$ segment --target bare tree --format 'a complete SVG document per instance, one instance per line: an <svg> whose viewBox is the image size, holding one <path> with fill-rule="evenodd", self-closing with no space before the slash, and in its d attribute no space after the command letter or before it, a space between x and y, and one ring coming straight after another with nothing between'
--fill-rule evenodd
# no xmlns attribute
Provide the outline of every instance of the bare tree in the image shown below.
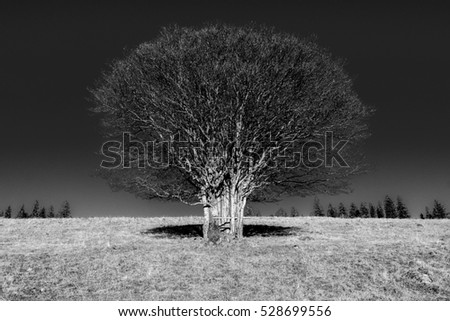
<svg viewBox="0 0 450 321"><path fill-rule="evenodd" d="M284 195L308 195L319 193L330 194L349 191L349 178L365 170L356 145L367 136L366 120L373 111L361 103L353 89L351 80L344 71L343 64L313 42L265 28L212 25L199 29L173 27L164 29L155 41L141 44L124 58L113 63L109 71L105 72L92 92L95 105L93 111L102 114L106 138L132 138L134 146L129 159L124 151L120 164L111 164L114 169L103 170L100 175L107 179L113 188L130 192L147 199L158 198L181 201L188 204L202 204L204 209L204 236L207 236L210 221L220 217L230 219L232 234L242 238L244 208L247 201L275 200ZM345 163L324 159L327 166L319 166L308 158L308 164L298 164L298 156L308 142L317 141L325 144L326 132L332 132L334 141L348 141L341 153ZM168 142L168 144L156 144L150 161L141 157L143 142ZM312 156L313 160L326 158L326 147L315 151Z"/></svg>

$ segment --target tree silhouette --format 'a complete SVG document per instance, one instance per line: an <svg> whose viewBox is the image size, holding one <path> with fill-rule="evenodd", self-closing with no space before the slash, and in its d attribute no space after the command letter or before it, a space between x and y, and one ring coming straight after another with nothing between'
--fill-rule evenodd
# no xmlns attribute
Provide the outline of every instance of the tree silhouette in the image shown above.
<svg viewBox="0 0 450 321"><path fill-rule="evenodd" d="M4 218L9 219L10 219L12 215L12 211L11 206L8 206L4 214Z"/></svg>
<svg viewBox="0 0 450 321"><path fill-rule="evenodd" d="M38 218L39 216L40 209L40 205L38 201L39 200L36 200L33 207L30 218Z"/></svg>
<svg viewBox="0 0 450 321"><path fill-rule="evenodd" d="M384 210L386 218L398 218L397 213L395 205L392 199L387 195L385 198L384 203Z"/></svg>
<svg viewBox="0 0 450 321"><path fill-rule="evenodd" d="M231 217L231 233L242 238L243 213L247 200L260 201L279 199L284 196L303 196L324 193L334 194L349 191L349 178L366 170L357 147L367 136L366 121L373 111L361 103L341 62L333 59L330 54L311 41L304 40L266 28L211 25L200 29L167 27L155 41L141 44L123 59L115 61L108 72L104 73L97 87L91 91L95 105L92 111L102 113L105 136L133 142L133 153L125 153L124 157L108 148L113 145L104 145L115 162L103 162L108 169L99 172L115 190L124 190L146 199L161 198L203 205L205 238L213 217ZM313 141L326 145L327 133L333 133L333 141L352 139L342 154L351 166L347 166L336 157L325 158L325 150L311 148L314 158L325 160L326 167L303 157L303 162L286 160L285 151L295 156ZM169 142L161 146L164 155L146 165L140 149L148 141Z"/></svg>
<svg viewBox="0 0 450 321"><path fill-rule="evenodd" d="M325 216L325 214L323 208L320 203L320 200L316 197L314 198L313 209L313 216L317 216L321 217Z"/></svg>
<svg viewBox="0 0 450 321"><path fill-rule="evenodd" d="M40 211L39 212L39 216L37 217L41 218L45 218L47 217L46 215L46 211L45 207L42 207Z"/></svg>
<svg viewBox="0 0 450 321"><path fill-rule="evenodd" d="M360 212L356 205L352 202L350 205L349 213L349 217L351 218L355 218L360 217Z"/></svg>
<svg viewBox="0 0 450 321"><path fill-rule="evenodd" d="M71 211L70 206L68 201L64 201L63 205L62 205L61 209L58 214L58 217L63 218L71 218Z"/></svg>
<svg viewBox="0 0 450 321"><path fill-rule="evenodd" d="M410 216L409 212L407 208L400 197L397 197L397 209L396 207L398 218L402 219L409 218L410 218Z"/></svg>
<svg viewBox="0 0 450 321"><path fill-rule="evenodd" d="M446 212L445 208L439 201L435 200L434 203L434 205L432 213L432 217L435 219L442 219L446 218Z"/></svg>
<svg viewBox="0 0 450 321"><path fill-rule="evenodd" d="M327 214L328 217L338 217L338 212L334 206L330 203L328 207Z"/></svg>
<svg viewBox="0 0 450 321"><path fill-rule="evenodd" d="M369 210L366 205L365 203L361 203L360 208L361 217L364 218L369 218L370 216Z"/></svg>
<svg viewBox="0 0 450 321"><path fill-rule="evenodd" d="M385 214L383 207L381 203L382 202L378 202L378 204L376 210L376 214L377 218L384 218L386 217Z"/></svg>
<svg viewBox="0 0 450 321"><path fill-rule="evenodd" d="M369 214L371 218L377 218L376 210L373 204L371 203L369 203Z"/></svg>
<svg viewBox="0 0 450 321"><path fill-rule="evenodd" d="M339 205L339 217L343 218L347 218L348 216L347 210L344 204L341 202Z"/></svg>
<svg viewBox="0 0 450 321"><path fill-rule="evenodd" d="M47 218L54 218L55 216L54 208L52 204L49 208L49 211L47 215Z"/></svg>
<svg viewBox="0 0 450 321"><path fill-rule="evenodd" d="M25 210L24 205L22 205L16 217L16 218L21 219L26 219L28 218L28 214Z"/></svg>

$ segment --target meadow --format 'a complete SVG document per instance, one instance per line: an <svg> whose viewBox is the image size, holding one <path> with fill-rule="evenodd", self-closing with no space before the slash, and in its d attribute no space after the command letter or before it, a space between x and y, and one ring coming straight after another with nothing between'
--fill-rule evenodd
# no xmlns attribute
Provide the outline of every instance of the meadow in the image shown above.
<svg viewBox="0 0 450 321"><path fill-rule="evenodd" d="M286 218L268 217L246 218L245 238L240 241L225 242L218 245L206 244L201 237L201 217L174 218L84 218L62 219L0 219L0 300L450 300L450 220L348 219L309 217Z"/></svg>

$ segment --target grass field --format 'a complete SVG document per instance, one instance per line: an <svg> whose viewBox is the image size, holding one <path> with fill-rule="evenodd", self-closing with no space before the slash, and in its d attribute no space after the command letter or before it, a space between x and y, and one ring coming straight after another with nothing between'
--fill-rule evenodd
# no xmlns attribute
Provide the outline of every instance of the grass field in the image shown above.
<svg viewBox="0 0 450 321"><path fill-rule="evenodd" d="M450 300L450 220L427 220L339 219L310 217L298 218L251 218L246 220L246 238L240 242L206 245L199 235L201 217L182 218L103 218L0 220L0 300Z"/></svg>

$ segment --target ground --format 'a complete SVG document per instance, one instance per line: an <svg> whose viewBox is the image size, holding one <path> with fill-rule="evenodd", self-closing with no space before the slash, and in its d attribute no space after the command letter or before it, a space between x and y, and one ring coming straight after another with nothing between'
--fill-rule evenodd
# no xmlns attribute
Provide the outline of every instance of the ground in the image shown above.
<svg viewBox="0 0 450 321"><path fill-rule="evenodd" d="M206 245L201 236L201 217L179 218L100 218L0 220L0 300L450 300L450 220L340 219L311 217L293 218L246 218L246 238L239 242L227 242L217 245Z"/></svg>

